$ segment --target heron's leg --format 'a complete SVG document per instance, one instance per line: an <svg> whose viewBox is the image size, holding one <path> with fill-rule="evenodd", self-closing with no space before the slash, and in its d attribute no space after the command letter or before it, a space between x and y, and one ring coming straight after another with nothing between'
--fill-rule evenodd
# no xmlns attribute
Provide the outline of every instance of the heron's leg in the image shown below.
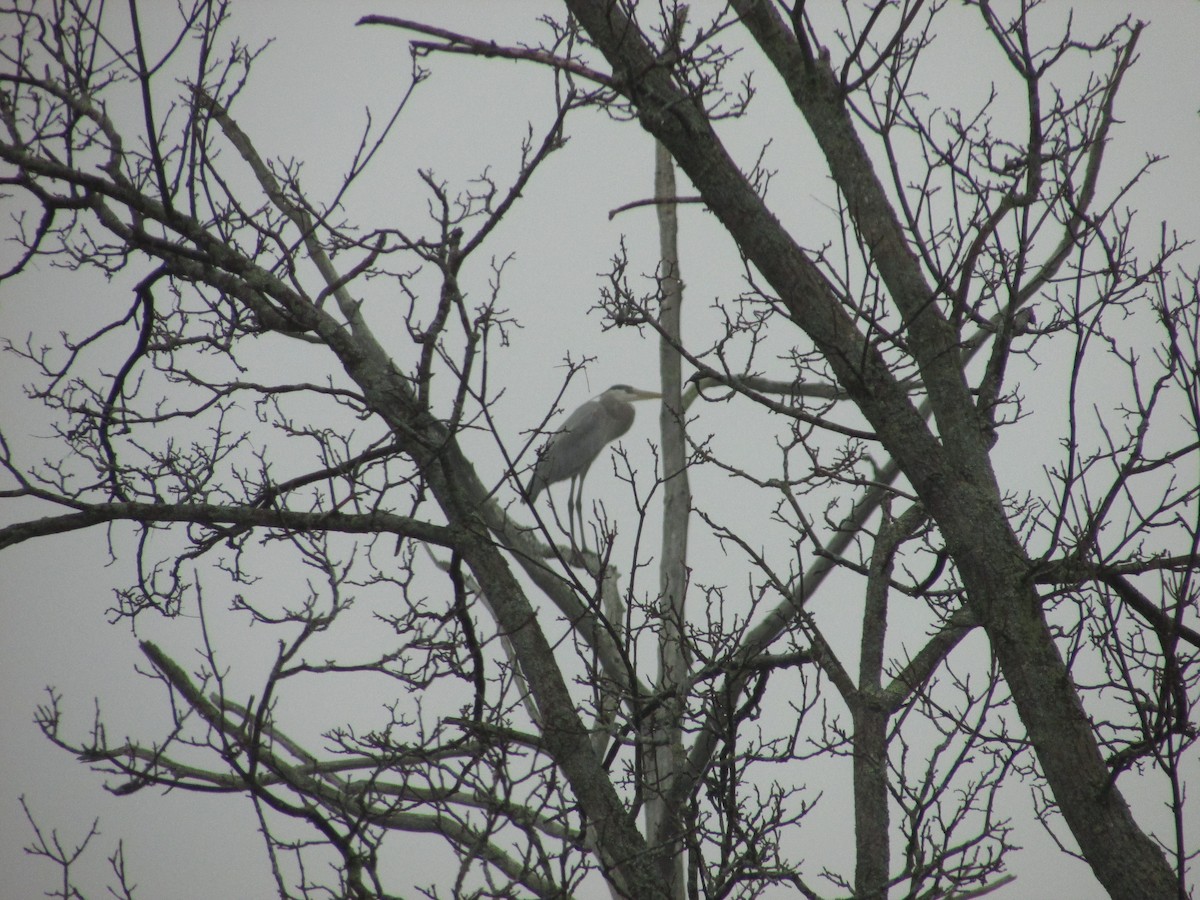
<svg viewBox="0 0 1200 900"><path fill-rule="evenodd" d="M575 495L577 480L575 476L571 476L569 481L567 505L568 517L568 532L570 544L573 550L575 546L574 526L575 524Z"/></svg>
<svg viewBox="0 0 1200 900"><path fill-rule="evenodd" d="M578 477L578 486L576 496L576 508L579 522L580 532L580 549L585 552L587 551L586 540L586 534L582 511L582 502L583 484L590 468L590 464L582 469Z"/></svg>

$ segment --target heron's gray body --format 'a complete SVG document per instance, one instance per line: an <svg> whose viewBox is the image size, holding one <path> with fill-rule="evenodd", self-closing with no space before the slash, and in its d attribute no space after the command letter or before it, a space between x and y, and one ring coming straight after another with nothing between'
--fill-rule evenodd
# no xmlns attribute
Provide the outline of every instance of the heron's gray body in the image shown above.
<svg viewBox="0 0 1200 900"><path fill-rule="evenodd" d="M625 434L631 427L635 414L632 402L662 396L656 393L636 389L626 385L614 385L596 397L585 402L570 415L562 426L550 439L536 466L528 492L529 502L533 503L541 492L556 482L567 479L572 482L568 498L569 517L573 510L581 515L582 483L591 465L606 445Z"/></svg>

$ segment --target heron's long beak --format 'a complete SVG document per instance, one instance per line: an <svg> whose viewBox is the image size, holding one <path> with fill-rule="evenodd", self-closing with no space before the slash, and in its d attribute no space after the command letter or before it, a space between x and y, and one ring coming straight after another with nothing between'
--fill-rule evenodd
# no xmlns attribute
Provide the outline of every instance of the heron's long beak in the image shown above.
<svg viewBox="0 0 1200 900"><path fill-rule="evenodd" d="M641 390L639 389L633 389L633 393L637 395L634 399L639 400L657 399L662 397L662 393Z"/></svg>

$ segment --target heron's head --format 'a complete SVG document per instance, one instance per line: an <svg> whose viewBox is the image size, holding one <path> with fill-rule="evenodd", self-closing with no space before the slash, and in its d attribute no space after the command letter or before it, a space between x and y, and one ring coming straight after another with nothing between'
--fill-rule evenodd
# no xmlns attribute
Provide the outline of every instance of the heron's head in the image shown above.
<svg viewBox="0 0 1200 900"><path fill-rule="evenodd" d="M662 397L661 393L654 392L637 389L625 384L617 384L604 391L603 396L624 402L632 402L640 400L654 399Z"/></svg>

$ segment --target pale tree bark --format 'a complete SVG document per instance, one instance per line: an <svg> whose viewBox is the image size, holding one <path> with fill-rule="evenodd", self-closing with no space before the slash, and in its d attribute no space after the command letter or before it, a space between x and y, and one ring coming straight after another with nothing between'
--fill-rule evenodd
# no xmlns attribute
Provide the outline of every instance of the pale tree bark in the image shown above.
<svg viewBox="0 0 1200 900"><path fill-rule="evenodd" d="M659 672L654 691L663 700L647 722L646 835L660 860L662 875L675 898L685 897L683 820L683 808L670 802L670 788L683 769L686 760L682 739L684 685L689 674L685 629L688 569L687 542L691 502L686 463L687 448L682 397L682 366L677 347L680 342L683 288L678 255L678 220L675 202L676 191L673 163L666 149L655 143L655 200L659 225L661 305L659 327L667 337L660 340L660 368L663 399L659 421L662 437L661 462L664 480L663 519L659 598Z"/></svg>

